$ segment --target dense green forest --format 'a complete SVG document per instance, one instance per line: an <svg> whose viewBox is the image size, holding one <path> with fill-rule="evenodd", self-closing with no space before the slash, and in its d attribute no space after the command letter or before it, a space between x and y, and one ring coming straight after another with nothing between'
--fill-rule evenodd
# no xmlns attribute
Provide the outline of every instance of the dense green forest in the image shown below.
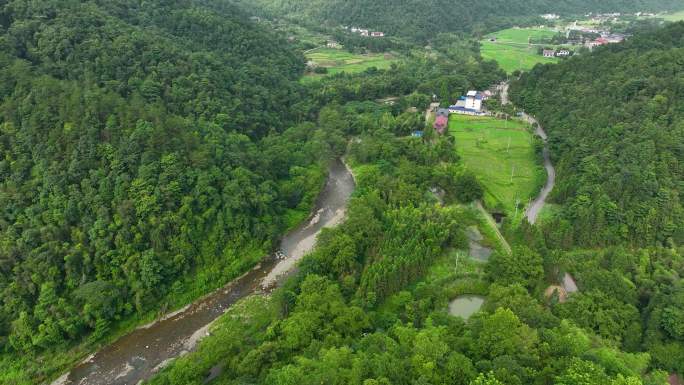
<svg viewBox="0 0 684 385"><path fill-rule="evenodd" d="M514 251L501 247L472 201L482 198L483 187L458 159L456 138L426 129L424 112L434 96L451 102L470 89L485 89L507 77L495 62L482 61L476 43L460 33L478 33L551 12L658 10L679 6L679 0L484 1L460 7L443 1L377 2L319 0L312 2L260 0L255 3L202 0L137 1L131 0L10 0L0 6L0 384L36 384L52 378L119 333L200 296L248 270L275 246L279 236L305 218L324 180L327 161L344 154L358 184L341 226L321 232L317 248L302 261L296 274L271 295L246 298L222 317L196 351L178 359L150 381L154 384L202 384L213 367L214 384L280 384L663 385L669 373L684 373L684 226L682 162L684 157L684 22L533 71L512 82L511 95L516 104L537 115L548 131L559 180L552 197L561 209L535 227L526 223L503 226ZM360 73L331 75L309 83L300 83L305 59L285 37L250 19L253 14L284 17L326 29L344 24L373 28L401 37L366 49L400 49L403 58L386 70L370 68ZM448 314L449 301L465 293L487 297L481 312L466 320ZM493 252L487 264L466 257L472 226L479 227ZM545 292L568 272L576 278L580 290L567 300ZM416 42L430 39L427 55ZM352 39L350 47L364 47L364 42ZM417 130L426 130L421 138L410 135ZM392 95L393 103L377 102Z"/></svg>
<svg viewBox="0 0 684 385"><path fill-rule="evenodd" d="M223 318L197 352L182 358L150 382L154 384L202 384L211 368L222 368L212 384L514 384L666 384L668 373L684 371L684 257L678 232L683 227L678 206L647 209L671 221L670 234L646 222L656 235L648 239L638 226L639 219L621 226L632 237L608 236L613 229L604 222L585 230L579 221L597 220L595 215L575 210L574 201L564 202L561 218L539 229L524 224L508 235L515 245L511 255L499 247L486 265L461 258L456 250L465 248L464 229L478 223L477 214L463 204L478 196L458 193L475 191L458 158L443 149L457 145L451 137L406 138L377 104L353 102L326 108L320 123L357 136L348 153L359 183L345 223L320 235L320 247L302 262L299 274L270 298L249 298ZM682 25L639 37L624 46L609 47L559 66L539 67L513 86L514 99L538 115L548 128L559 169L560 185L556 199L569 194L568 185L593 191L609 186L627 198L620 207L655 202L636 195L649 185L637 179L633 188L613 185L614 159L631 159L669 190L665 195L678 202L682 179L677 164L681 157L681 84ZM463 293L486 295L484 310L466 322L447 313L447 302ZM566 301L543 294L548 285L557 283L567 271L576 277L580 291ZM564 168L570 160L587 164L593 159L573 159L571 140L580 142L584 153L603 154L587 171ZM637 141L624 153L625 145L610 142L639 138L655 147L646 158ZM446 206L436 205L427 188L437 185L447 192ZM635 92L619 97L633 75L642 80ZM621 118L620 130L611 135L606 123ZM618 245L589 251L577 246ZM659 93L669 104L650 104ZM394 121L406 121L408 117L393 111ZM661 137L661 146L654 145L650 135ZM558 99L546 103L542 97Z"/></svg>
<svg viewBox="0 0 684 385"><path fill-rule="evenodd" d="M562 216L543 227L547 239L555 245L566 247L576 244L590 246L624 244L632 246L681 245L684 240L684 212L682 205L684 190L684 68L684 23L678 23L656 33L640 35L623 44L600 49L591 54L581 55L557 66L539 66L513 84L511 94L517 104L537 116L550 135L551 149L558 172L559 181L553 194L554 200L563 206Z"/></svg>
<svg viewBox="0 0 684 385"><path fill-rule="evenodd" d="M439 41L443 63L419 55L406 64L382 72L372 68L358 76L340 75L305 86L297 82L304 69L304 57L289 48L284 38L250 21L249 17L225 2L178 1L145 3L122 1L12 1L0 7L0 152L2 214L0 218L0 337L2 381L36 383L59 372L102 342L159 313L188 302L250 268L272 248L280 234L304 219L323 180L325 162L345 149L345 137L371 128L380 116L384 128L403 136L425 125L422 114L404 112L409 105L425 109L433 92L453 98L470 88L483 88L504 76L492 62L482 65L470 60L471 44L446 36ZM392 106L364 115L366 100L413 93ZM349 121L343 130L335 117L342 112L336 106L349 103Z"/></svg>
<svg viewBox="0 0 684 385"><path fill-rule="evenodd" d="M296 105L302 100L296 80L303 70L303 57L289 49L281 37L248 22L246 17L230 5L220 4L210 7L191 1L140 2L136 1L4 1L0 9L0 349L15 355L58 349L86 336L97 342L118 321L175 306L223 283L252 266L271 248L278 235L304 217L323 180L323 162L330 154L324 137L312 124L299 124L307 112Z"/></svg>
<svg viewBox="0 0 684 385"><path fill-rule="evenodd" d="M442 32L453 32L482 33L503 29L522 22L533 22L539 24L542 20L539 15L552 12L573 15L584 14L590 12L622 12L677 10L682 6L680 0L573 0L567 1L545 0L504 0L484 1L412 0L408 1L386 0L268 0L246 1L238 0L249 11L261 10L266 17L279 18L285 16L295 21L314 26L326 25L330 27L353 26L382 31L391 36L407 37L413 40L427 40Z"/></svg>

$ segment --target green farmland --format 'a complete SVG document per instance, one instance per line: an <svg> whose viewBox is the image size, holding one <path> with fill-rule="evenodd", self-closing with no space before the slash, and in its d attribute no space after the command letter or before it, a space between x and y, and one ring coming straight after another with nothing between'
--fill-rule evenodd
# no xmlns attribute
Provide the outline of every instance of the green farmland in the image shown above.
<svg viewBox="0 0 684 385"><path fill-rule="evenodd" d="M351 53L345 50L328 48L319 48L306 53L307 60L311 61L317 65L328 69L328 74L334 74L343 72L352 73L356 73L364 71L369 68L374 67L381 69L386 69L390 67L392 63L397 62L397 58L390 54L368 54L364 55ZM316 74L307 74L304 79L305 81L314 79L326 75Z"/></svg>
<svg viewBox="0 0 684 385"><path fill-rule="evenodd" d="M510 73L516 70L528 70L534 67L538 63L554 63L559 60L555 58L545 58L538 53L539 46L529 44L530 39L535 40L552 37L557 33L547 29L516 29L514 28L501 31L488 35L481 42L481 54L484 59L497 61L502 69ZM490 41L495 38L497 41Z"/></svg>
<svg viewBox="0 0 684 385"><path fill-rule="evenodd" d="M534 150L534 139L528 125L518 120L501 120L489 117L475 117L460 115L451 115L449 125L450 132L456 139L457 152L462 158L466 167L478 176L485 189L485 202L488 207L502 206L512 216L515 212L516 199L523 205L527 204L529 199L535 196L543 183L545 175L542 166L537 162ZM522 216L522 206L517 215Z"/></svg>
<svg viewBox="0 0 684 385"><path fill-rule="evenodd" d="M681 11L665 15L664 18L665 20L675 22L684 20L684 10Z"/></svg>

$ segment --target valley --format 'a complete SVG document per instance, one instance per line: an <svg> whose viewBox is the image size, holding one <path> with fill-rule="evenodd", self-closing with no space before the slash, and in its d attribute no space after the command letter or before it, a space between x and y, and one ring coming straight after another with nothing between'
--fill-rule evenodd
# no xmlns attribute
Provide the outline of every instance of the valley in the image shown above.
<svg viewBox="0 0 684 385"><path fill-rule="evenodd" d="M511 385L678 385L684 373L684 327L683 78L684 23L678 21L680 0L499 0L469 4L442 1L235 0L103 1L8 0L0 8L0 383L13 385L122 384L187 385L379 385L402 384Z"/></svg>

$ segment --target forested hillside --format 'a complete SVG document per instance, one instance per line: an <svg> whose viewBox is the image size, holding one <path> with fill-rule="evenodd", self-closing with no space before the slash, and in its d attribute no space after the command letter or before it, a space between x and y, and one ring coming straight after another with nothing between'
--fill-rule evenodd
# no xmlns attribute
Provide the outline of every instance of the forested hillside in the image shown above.
<svg viewBox="0 0 684 385"><path fill-rule="evenodd" d="M0 349L14 355L12 362L28 353L53 350L89 335L91 342L105 336L116 321L191 299L249 268L271 248L272 241L306 212L324 178L319 161L328 155L324 142L311 124L294 125L303 118L296 105L301 99L296 81L303 68L303 57L289 50L282 38L248 22L248 17L228 5L179 0L161 2L48 0L28 1L16 0L0 4Z"/></svg>
<svg viewBox="0 0 684 385"><path fill-rule="evenodd" d="M569 247L575 244L590 246L624 244L632 246L681 245L684 240L684 212L681 201L684 196L684 41L684 23L678 23L656 33L638 36L624 44L598 49L593 54L582 55L556 66L539 66L512 85L512 96L514 101L538 117L549 133L554 162L557 166L559 181L553 194L555 201L564 205L561 217L544 227L546 238L557 246Z"/></svg>
<svg viewBox="0 0 684 385"><path fill-rule="evenodd" d="M285 16L297 21L312 25L327 24L334 27L341 25L361 27L382 31L390 35L408 37L417 40L426 40L442 32L481 32L498 30L515 24L522 18L535 18L542 14L551 12L576 15L591 12L632 12L648 10L654 11L681 8L681 2L677 0L573 0L567 1L545 0L503 0L485 1L411 0L407 1L387 0L293 0L268 0L246 1L238 1L252 11L262 9L267 16L277 18Z"/></svg>
<svg viewBox="0 0 684 385"><path fill-rule="evenodd" d="M362 83L367 91L388 87L400 78L402 87L428 88L429 79L438 78L440 67L428 62L424 67L400 68L384 73L358 75L324 81L320 88L336 102L323 109L318 123L328 130L354 136L347 158L356 174L357 188L344 223L321 234L318 248L301 262L298 274L270 297L255 296L237 305L219 320L197 351L178 359L149 382L158 385L214 384L231 385L350 384L357 385L426 384L500 385L504 384L663 385L668 373L683 370L684 346L682 338L682 254L670 249L629 251L623 248L569 253L548 248L534 232L515 244L510 254L499 246L486 265L467 257L461 250L467 248L466 230L481 225L478 213L466 204L482 194L453 149L460 144L450 135L431 137L429 129L423 139L408 137L413 119L403 100L392 107L368 101L360 103ZM467 320L448 314L449 302L462 294L478 294L487 297L482 311ZM566 301L545 292L567 269L577 276L581 291ZM464 55L462 64L441 69L457 78L488 80ZM445 191L444 206L428 191L436 185Z"/></svg>

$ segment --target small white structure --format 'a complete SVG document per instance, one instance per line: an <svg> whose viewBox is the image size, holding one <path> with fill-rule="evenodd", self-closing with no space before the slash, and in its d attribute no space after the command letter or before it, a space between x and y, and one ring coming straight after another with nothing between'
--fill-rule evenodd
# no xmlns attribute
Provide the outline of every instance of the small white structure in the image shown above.
<svg viewBox="0 0 684 385"><path fill-rule="evenodd" d="M570 51L565 49L562 49L557 52L556 51L556 56L561 57L566 57L570 55Z"/></svg>
<svg viewBox="0 0 684 385"><path fill-rule="evenodd" d="M371 37L383 37L386 35L382 32L371 32Z"/></svg>
<svg viewBox="0 0 684 385"><path fill-rule="evenodd" d="M559 15L555 14L545 14L540 16L546 20L557 20L561 17Z"/></svg>
<svg viewBox="0 0 684 385"><path fill-rule="evenodd" d="M362 36L368 37L370 33L369 30L365 29L359 29L359 34Z"/></svg>
<svg viewBox="0 0 684 385"><path fill-rule="evenodd" d="M556 56L556 52L553 50L543 50L543 57L550 58L552 58Z"/></svg>

